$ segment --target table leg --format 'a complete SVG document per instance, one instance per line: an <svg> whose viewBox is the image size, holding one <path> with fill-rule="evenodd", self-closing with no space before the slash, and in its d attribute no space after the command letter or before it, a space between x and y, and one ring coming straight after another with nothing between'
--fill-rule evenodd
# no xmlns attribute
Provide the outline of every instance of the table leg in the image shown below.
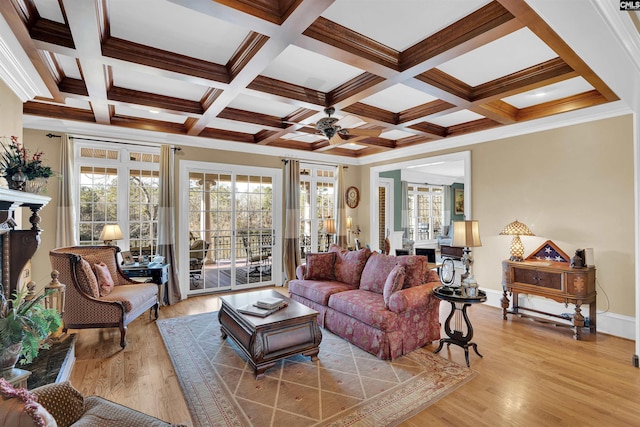
<svg viewBox="0 0 640 427"><path fill-rule="evenodd" d="M475 352L479 357L484 357L477 351L477 344L472 342L473 334L473 328L467 313L467 308L471 304L463 303L459 303L462 307L458 307L455 302L451 301L451 310L445 322L445 332L448 338L442 338L437 349L433 353L438 353L446 342L448 346L452 344L460 346L465 350L465 360L468 367L470 367L469 356L469 346L472 346ZM463 329L463 321L466 328L466 335ZM452 319L454 324L452 329Z"/></svg>

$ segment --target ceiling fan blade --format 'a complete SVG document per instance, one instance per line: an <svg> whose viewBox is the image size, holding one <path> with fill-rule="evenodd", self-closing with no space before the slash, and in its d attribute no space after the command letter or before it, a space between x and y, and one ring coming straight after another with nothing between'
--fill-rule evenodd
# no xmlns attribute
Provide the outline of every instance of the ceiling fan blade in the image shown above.
<svg viewBox="0 0 640 427"><path fill-rule="evenodd" d="M336 126L337 124L343 128L350 128L360 126L367 123L359 117L354 115L345 115L336 122Z"/></svg>
<svg viewBox="0 0 640 427"><path fill-rule="evenodd" d="M347 130L350 135L361 136L378 137L382 132L381 130L371 129L364 129L355 128L351 129L347 129Z"/></svg>
<svg viewBox="0 0 640 427"><path fill-rule="evenodd" d="M340 134L336 132L329 140L330 146L334 146L341 145L347 141L344 141L341 135L342 134Z"/></svg>

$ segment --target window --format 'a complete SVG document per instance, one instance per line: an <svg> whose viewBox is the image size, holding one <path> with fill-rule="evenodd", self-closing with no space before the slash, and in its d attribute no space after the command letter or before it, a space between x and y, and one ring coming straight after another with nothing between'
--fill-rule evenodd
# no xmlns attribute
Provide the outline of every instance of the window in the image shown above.
<svg viewBox="0 0 640 427"><path fill-rule="evenodd" d="M105 224L119 224L123 234L122 241L116 242L122 249L131 251L134 257L155 255L157 249L159 176L159 149L152 147L133 147L126 145L115 148L103 148L103 144L76 138L76 166L79 178L79 211L78 240L81 245L103 244L99 237ZM118 178L128 177L124 180Z"/></svg>
<svg viewBox="0 0 640 427"><path fill-rule="evenodd" d="M432 240L441 232L444 219L443 202L443 186L413 184L409 184L408 189L408 205L409 211L408 215L409 225L409 239L418 242Z"/></svg>
<svg viewBox="0 0 640 427"><path fill-rule="evenodd" d="M310 165L301 164L300 171L300 235L301 257L305 259L306 253L327 251L330 243L335 240L335 223L327 220L335 218L335 197L334 190L337 177L335 167L330 166Z"/></svg>

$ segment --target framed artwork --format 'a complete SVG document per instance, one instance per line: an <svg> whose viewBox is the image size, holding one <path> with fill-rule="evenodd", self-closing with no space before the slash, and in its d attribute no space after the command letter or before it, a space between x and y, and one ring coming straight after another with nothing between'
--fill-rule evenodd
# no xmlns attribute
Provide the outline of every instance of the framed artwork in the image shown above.
<svg viewBox="0 0 640 427"><path fill-rule="evenodd" d="M454 214L459 215L464 215L464 189L460 188L455 188L454 191Z"/></svg>
<svg viewBox="0 0 640 427"><path fill-rule="evenodd" d="M134 264L135 262L132 255L130 251L124 251L122 252L123 262L125 265Z"/></svg>

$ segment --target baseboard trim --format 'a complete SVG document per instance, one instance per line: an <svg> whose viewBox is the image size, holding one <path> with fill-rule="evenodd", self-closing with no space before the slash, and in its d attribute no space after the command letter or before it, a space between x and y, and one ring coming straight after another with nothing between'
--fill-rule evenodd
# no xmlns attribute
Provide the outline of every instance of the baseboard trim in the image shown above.
<svg viewBox="0 0 640 427"><path fill-rule="evenodd" d="M631 340L635 340L635 318L629 316L625 316L609 312L597 312L597 332L611 335ZM568 312L572 314L574 306L570 304L568 308L562 304L549 299L539 297L519 294L519 306L559 314ZM486 304L496 307L501 308L502 291L483 288L487 295L487 299ZM588 317L588 304L582 305L582 314Z"/></svg>

